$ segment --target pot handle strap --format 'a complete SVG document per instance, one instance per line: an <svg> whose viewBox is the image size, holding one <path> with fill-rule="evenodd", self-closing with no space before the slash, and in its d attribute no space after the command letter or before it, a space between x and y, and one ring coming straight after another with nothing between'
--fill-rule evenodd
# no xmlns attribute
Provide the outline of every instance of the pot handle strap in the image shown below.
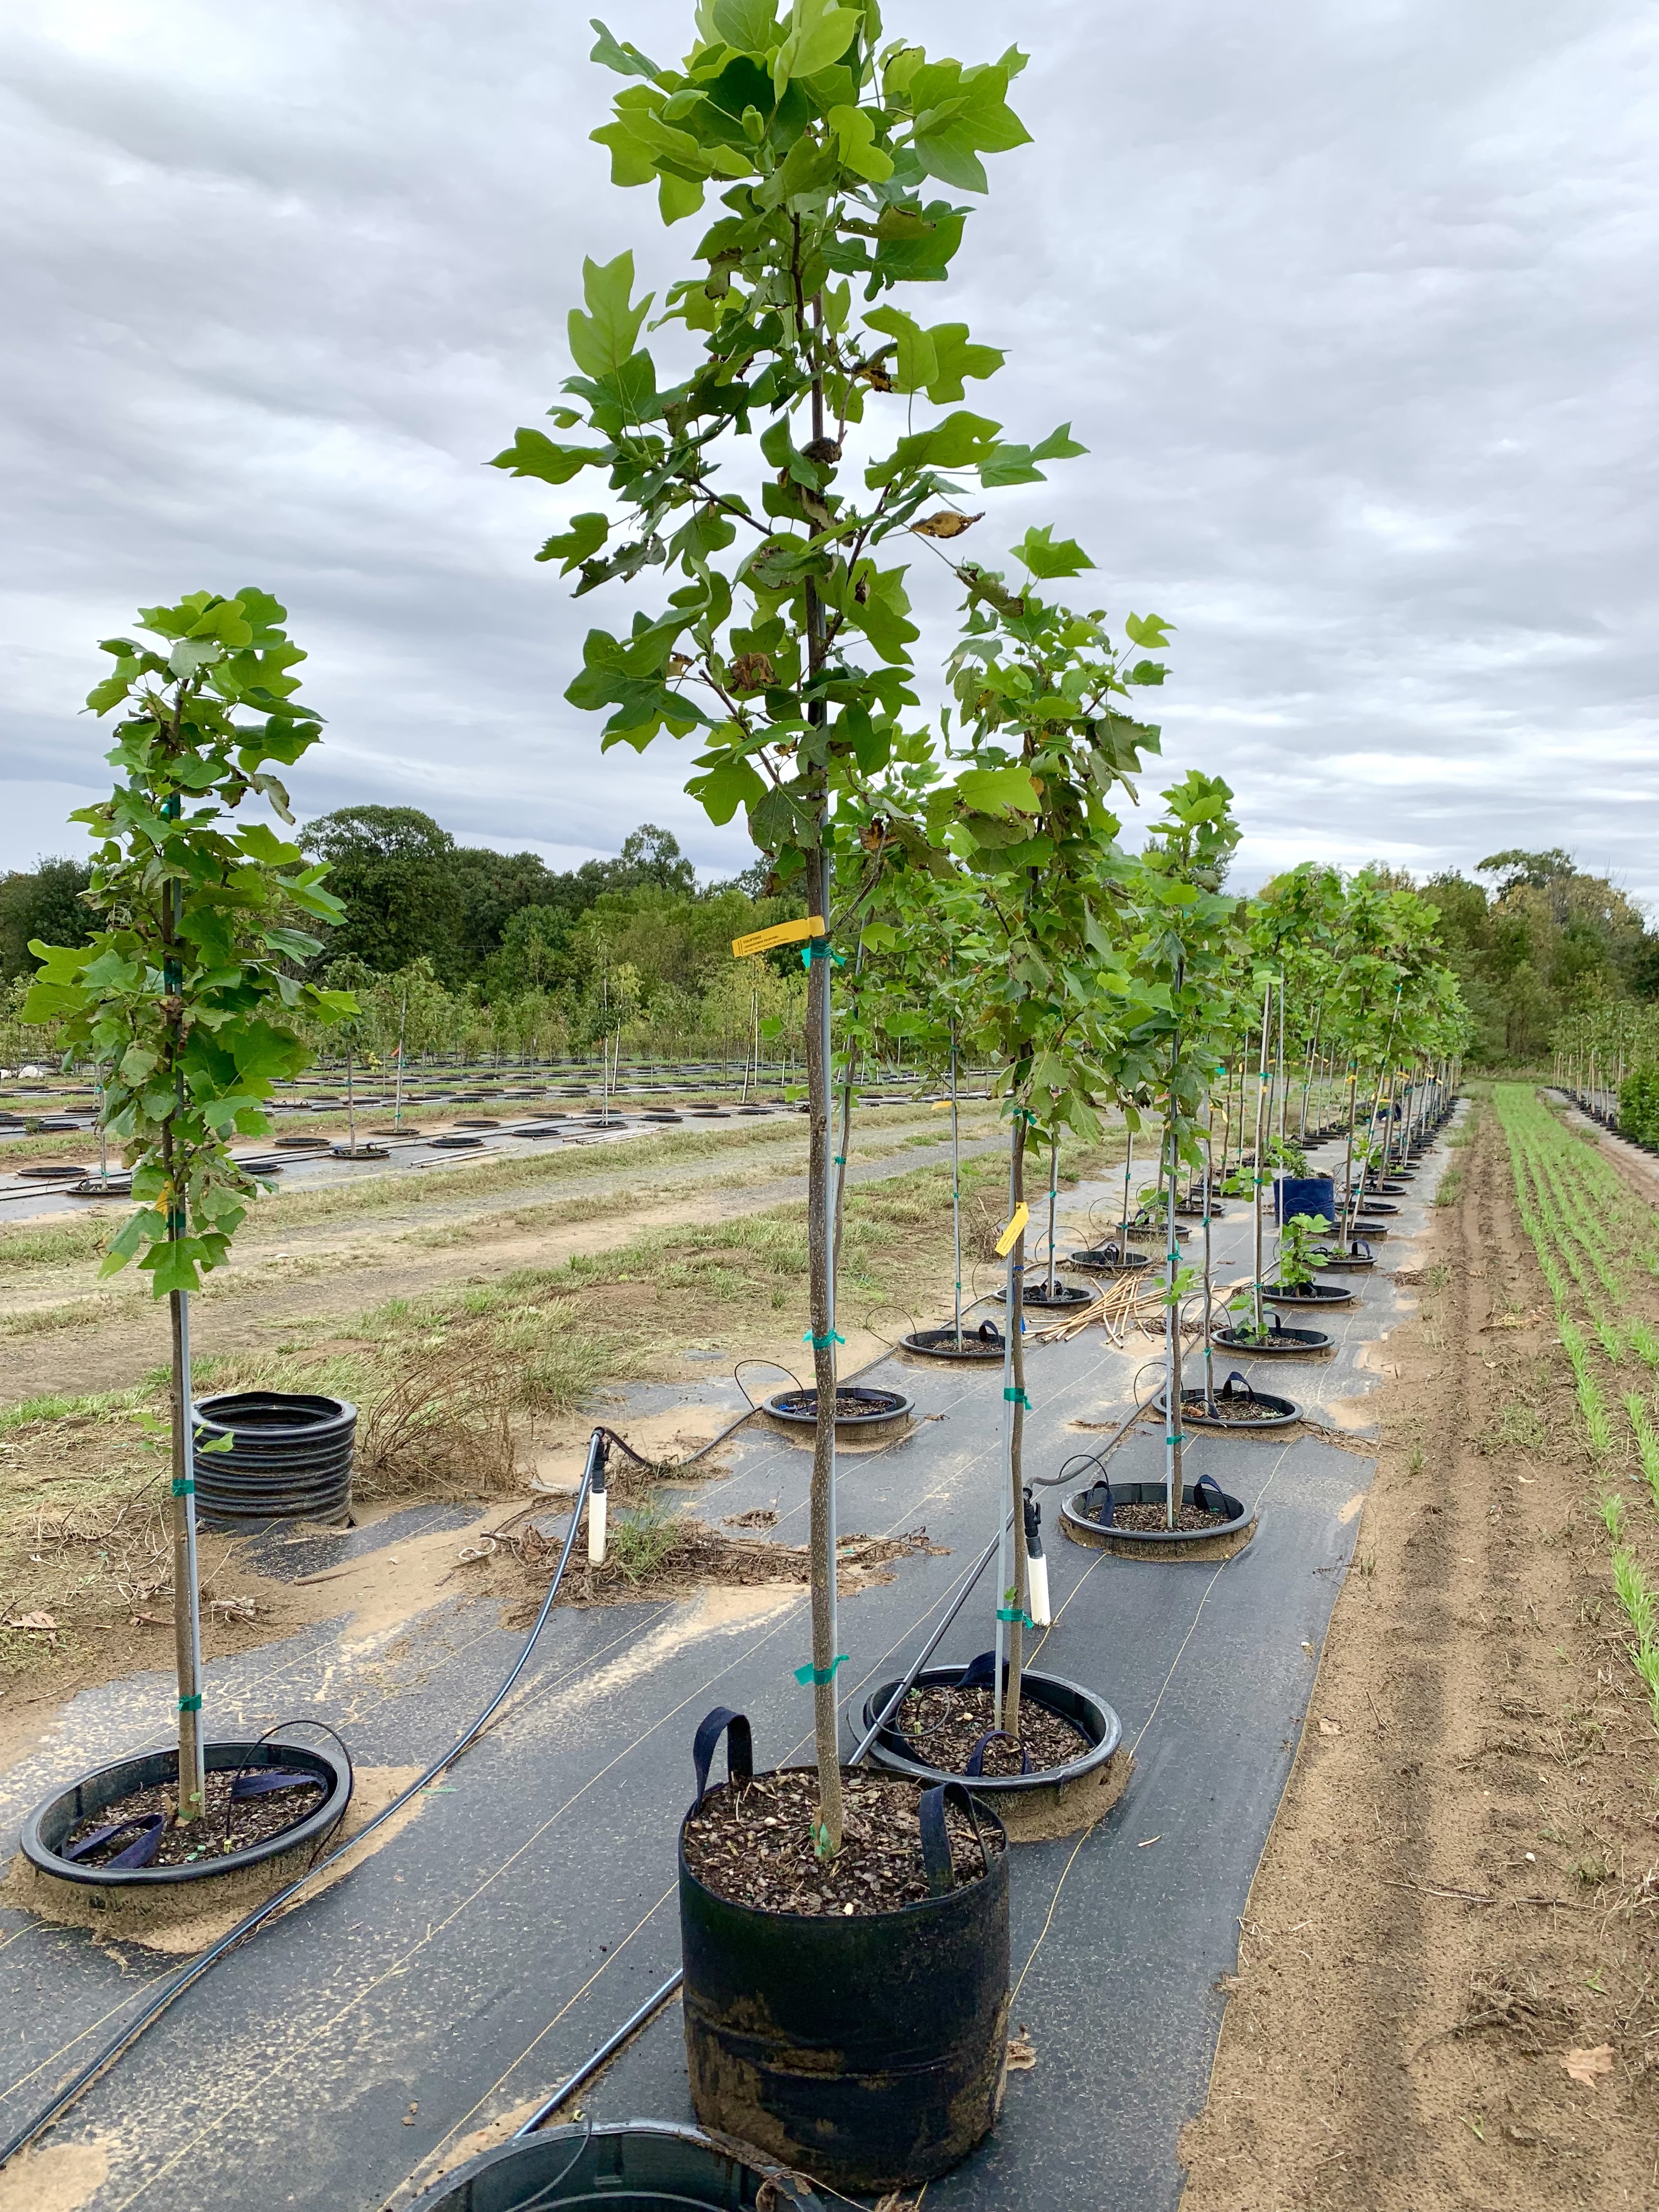
<svg viewBox="0 0 1659 2212"><path fill-rule="evenodd" d="M1099 1526L1109 1528L1115 1526L1113 1491L1109 1480L1103 1479L1091 1486L1085 1500Z"/></svg>
<svg viewBox="0 0 1659 2212"><path fill-rule="evenodd" d="M921 1852L931 1898L949 1894L956 1886L954 1866L945 1821L946 1803L966 1814L971 1823L987 1872L990 1862L972 1796L962 1782L953 1781L932 1787L922 1794L919 1805Z"/></svg>
<svg viewBox="0 0 1659 2212"><path fill-rule="evenodd" d="M322 1777L315 1772L277 1768L245 1768L238 1773L230 1794L232 1801L239 1802L262 1795L296 1786L306 1786L322 1790L325 1786Z"/></svg>
<svg viewBox="0 0 1659 2212"><path fill-rule="evenodd" d="M991 1686L995 1676L995 1656L994 1650L979 1654L968 1663L958 1678L955 1687L960 1690Z"/></svg>
<svg viewBox="0 0 1659 2212"><path fill-rule="evenodd" d="M968 1776L977 1778L982 1777L984 1755L988 1747L997 1740L1015 1741L1012 1732L1006 1729L992 1729L984 1732L972 1747L966 1760L964 1771ZM1023 1775L1030 1772L1030 1758L1028 1747L1021 1741L1018 1745L1022 1761L1021 1771Z"/></svg>
<svg viewBox="0 0 1659 2212"><path fill-rule="evenodd" d="M165 1815L156 1813L101 1826L60 1854L64 1860L75 1863L121 1834L137 1831L137 1839L105 1863L111 1867L138 1868L149 1865L156 1856L165 1824Z"/></svg>
<svg viewBox="0 0 1659 2212"><path fill-rule="evenodd" d="M727 1736L727 1778L730 1785L750 1782L753 1777L751 1729L747 1716L731 1708L715 1707L701 1722L694 1736L693 1753L696 1785L696 1810L701 1808L708 1788L709 1770L715 1749L723 1733Z"/></svg>
<svg viewBox="0 0 1659 2212"><path fill-rule="evenodd" d="M1225 1498L1213 1475L1205 1472L1192 1486L1194 1503L1202 1510L1212 1510L1225 1513L1227 1510ZM1204 1509L1203 1493L1206 1486L1213 1495L1216 1503L1212 1508Z"/></svg>

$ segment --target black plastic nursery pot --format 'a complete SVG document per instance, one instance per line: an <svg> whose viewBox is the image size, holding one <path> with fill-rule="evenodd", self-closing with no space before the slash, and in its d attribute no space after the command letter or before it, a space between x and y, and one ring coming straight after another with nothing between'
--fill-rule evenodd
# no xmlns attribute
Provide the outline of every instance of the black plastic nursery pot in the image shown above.
<svg viewBox="0 0 1659 2212"><path fill-rule="evenodd" d="M316 1776L321 1792L307 1792L308 1809L294 1825L243 1849L175 1866L89 1865L64 1856L64 1848L76 1827L139 1791L177 1782L178 1747L142 1753L92 1771L39 1806L22 1823L19 1842L26 1859L43 1875L89 1889L123 1895L149 1894L236 1873L293 1856L295 1873L342 1820L352 1792L352 1769L344 1751L332 1745L319 1747L267 1740L209 1742L204 1747L204 1766L210 1772L282 1769Z"/></svg>
<svg viewBox="0 0 1659 2212"><path fill-rule="evenodd" d="M1118 1275L1142 1271L1152 1265L1151 1256L1146 1254L1125 1250L1115 1242L1067 1254L1065 1264L1074 1270Z"/></svg>
<svg viewBox="0 0 1659 2212"><path fill-rule="evenodd" d="M1229 1326L1212 1331L1212 1342L1231 1353L1250 1357L1313 1358L1329 1352L1334 1347L1334 1339L1320 1331L1294 1327L1285 1327L1275 1313L1274 1324L1264 1340L1250 1338Z"/></svg>
<svg viewBox="0 0 1659 2212"><path fill-rule="evenodd" d="M430 1139L434 1147L456 1150L477 1148L483 1146L483 1139L478 1133L442 1133Z"/></svg>
<svg viewBox="0 0 1659 2212"><path fill-rule="evenodd" d="M1099 1294L1097 1291L1081 1285L1056 1282L1051 1292L1045 1279L1034 1283L1028 1280L1022 1288L1022 1305L1024 1310L1044 1312L1073 1310L1091 1303Z"/></svg>
<svg viewBox="0 0 1659 2212"><path fill-rule="evenodd" d="M1197 1530L1128 1529L1115 1524L1116 1509L1130 1504L1164 1504L1168 1492L1163 1481L1097 1483L1071 1496L1062 1503L1060 1525L1071 1540L1121 1557L1168 1563L1220 1560L1233 1556L1249 1542L1257 1527L1258 1515L1233 1495L1222 1492L1211 1478L1200 1477L1199 1483L1183 1486L1182 1504L1227 1513L1226 1520Z"/></svg>
<svg viewBox="0 0 1659 2212"><path fill-rule="evenodd" d="M1083 1686L1049 1674L1025 1672L1022 1677L1022 1705L1027 1698L1082 1729L1088 1748L1061 1766L1011 1776L969 1776L930 1765L893 1721L883 1729L870 1748L871 1763L886 1771L934 1785L949 1781L963 1783L979 1803L993 1807L1012 1843L1043 1841L1080 1832L1099 1819L1120 1796L1128 1779L1132 1757L1122 1746L1121 1723L1115 1710ZM896 1677L875 1687L865 1701L860 1732L869 1729L900 1685ZM965 1670L946 1666L922 1670L912 1686L921 1689L957 1687Z"/></svg>
<svg viewBox="0 0 1659 2212"><path fill-rule="evenodd" d="M900 1340L900 1349L923 1358L981 1364L1003 1361L1006 1341L994 1322L988 1321L971 1327L965 1325L959 1334L953 1324L911 1332Z"/></svg>
<svg viewBox="0 0 1659 2212"><path fill-rule="evenodd" d="M330 1149L329 1142L325 1138L286 1135L278 1137L275 1140L276 1147L280 1150L312 1152L325 1152Z"/></svg>
<svg viewBox="0 0 1659 2212"><path fill-rule="evenodd" d="M769 1911L724 1898L705 1887L687 1864L682 1824L678 1865L685 2032L692 2106L702 2127L758 2149L839 2191L917 2186L956 2166L992 2129L1005 2087L1010 1948L1008 1851L996 1817L981 1805L975 1812L984 1843L984 1874L896 1910L842 1916ZM736 1775L748 1778L746 1754Z"/></svg>
<svg viewBox="0 0 1659 2212"><path fill-rule="evenodd" d="M1284 1309L1330 1310L1355 1304L1358 1298L1358 1291L1341 1285L1316 1282L1293 1288L1273 1284L1262 1285L1261 1296L1266 1302Z"/></svg>
<svg viewBox="0 0 1659 2212"><path fill-rule="evenodd" d="M1223 1384L1207 1395L1201 1386L1182 1389L1182 1430L1190 1427L1239 1435L1276 1432L1296 1425L1301 1419L1301 1408L1291 1400L1255 1389L1242 1375L1230 1375ZM1154 1402L1161 1413L1164 1402L1161 1395Z"/></svg>
<svg viewBox="0 0 1659 2212"><path fill-rule="evenodd" d="M897 1434L908 1425L915 1402L899 1392L873 1386L847 1384L837 1387L836 1430L838 1437L867 1442ZM817 1425L817 1393L811 1386L779 1393L763 1401L763 1413L799 1441L810 1441Z"/></svg>
<svg viewBox="0 0 1659 2212"><path fill-rule="evenodd" d="M194 1409L196 1500L198 1515L207 1526L246 1528L302 1518L339 1525L349 1517L356 1407L348 1401L318 1395L254 1391L224 1395L197 1401ZM228 1449L204 1449L229 1437Z"/></svg>
<svg viewBox="0 0 1659 2212"><path fill-rule="evenodd" d="M604 2208L604 2212L823 2212L823 2201L803 2179L744 2145L714 2138L696 2129L646 2120L623 2123L562 2125L504 2145L466 2162L410 2204L406 2212L557 2212L557 2208Z"/></svg>
<svg viewBox="0 0 1659 2212"><path fill-rule="evenodd" d="M1376 1261L1367 1245L1357 1240L1341 1252L1322 1248L1310 1254L1311 1264L1323 1270L1334 1273L1363 1273L1374 1269Z"/></svg>
<svg viewBox="0 0 1659 2212"><path fill-rule="evenodd" d="M369 1142L354 1145L337 1144L329 1147L331 1157L347 1160L384 1160L390 1157L389 1147L383 1144Z"/></svg>

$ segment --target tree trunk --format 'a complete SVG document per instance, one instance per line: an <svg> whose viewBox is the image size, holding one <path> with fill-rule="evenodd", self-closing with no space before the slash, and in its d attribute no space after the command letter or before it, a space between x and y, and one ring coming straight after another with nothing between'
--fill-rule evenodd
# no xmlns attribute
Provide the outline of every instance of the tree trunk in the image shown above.
<svg viewBox="0 0 1659 2212"><path fill-rule="evenodd" d="M1029 1608L1027 1559L1023 1504L1023 1437L1025 1374L1023 1340L1023 1279L1026 1239L1022 1228L1008 1253L1006 1296L1005 1417L1007 1484L1001 1508L1004 1566L999 1604L994 1723L1018 1739L1023 1661L1023 1625ZM1009 1196L1011 1220L1023 1203L1026 1116L1017 1106L1011 1141ZM1007 1668L1006 1692L1001 1665L1006 1649Z"/></svg>
<svg viewBox="0 0 1659 2212"><path fill-rule="evenodd" d="M1176 1206L1178 1159L1177 1118L1173 1088L1175 1055L1172 1049L1171 1090L1166 1132L1169 1167L1166 1217L1168 1239L1166 1260L1166 1435L1170 1440L1167 1447L1168 1527L1176 1528L1184 1492L1182 1419L1184 1410L1182 1362L1179 1304L1174 1295L1179 1261Z"/></svg>
<svg viewBox="0 0 1659 2212"><path fill-rule="evenodd" d="M187 1292L174 1291L169 1294L172 1364L170 1522L179 1739L178 1820L183 1824L200 1817L204 1810L204 1771L201 1715L202 1680L189 1328Z"/></svg>
<svg viewBox="0 0 1659 2212"><path fill-rule="evenodd" d="M1214 1109L1212 1097L1208 1103L1203 1182L1202 1223L1204 1289L1203 1317L1203 1383L1206 1409L1213 1418L1215 1412L1213 1388L1212 1208L1212 1203Z"/></svg>
<svg viewBox="0 0 1659 2212"><path fill-rule="evenodd" d="M1252 1172L1254 1202L1254 1264L1253 1310L1254 1327L1258 1340L1263 1330L1262 1266L1263 1233L1261 1196L1263 1182L1264 1116L1267 1099L1271 993L1270 985L1264 999Z"/></svg>
<svg viewBox="0 0 1659 2212"><path fill-rule="evenodd" d="M958 1352L962 1347L962 1291L961 1202L957 1035L954 1022L951 1030L951 1093L950 1099L951 1128L955 1345Z"/></svg>
<svg viewBox="0 0 1659 2212"><path fill-rule="evenodd" d="M837 1596L836 1571L835 1421L836 1388L833 1252L834 1189L831 1174L831 1099L830 1056L830 962L827 944L815 941L809 969L805 1044L809 1105L808 1232L810 1312L817 1407L809 1534L811 1605L814 1731L819 1789L820 1856L830 1856L840 1849L843 1820L835 1679L837 1659ZM828 915L830 867L825 853L809 854L807 890L810 910Z"/></svg>

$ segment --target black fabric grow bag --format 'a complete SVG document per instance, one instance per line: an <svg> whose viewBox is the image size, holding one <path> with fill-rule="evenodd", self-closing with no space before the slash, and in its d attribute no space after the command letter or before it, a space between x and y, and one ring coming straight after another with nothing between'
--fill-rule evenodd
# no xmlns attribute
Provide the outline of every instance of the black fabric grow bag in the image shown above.
<svg viewBox="0 0 1659 2212"><path fill-rule="evenodd" d="M1005 2087L1010 1949L1008 1850L996 1816L981 1805L975 1812L987 1845L984 1875L894 1911L846 1917L763 1911L715 1895L687 1867L683 1823L678 1861L685 2031L693 2108L703 2126L747 2142L841 2191L872 2191L919 2185L957 2164L992 2129ZM699 1805L715 1739L728 1726L729 1787L751 1773L749 1728L744 1717L718 1708L697 1731Z"/></svg>

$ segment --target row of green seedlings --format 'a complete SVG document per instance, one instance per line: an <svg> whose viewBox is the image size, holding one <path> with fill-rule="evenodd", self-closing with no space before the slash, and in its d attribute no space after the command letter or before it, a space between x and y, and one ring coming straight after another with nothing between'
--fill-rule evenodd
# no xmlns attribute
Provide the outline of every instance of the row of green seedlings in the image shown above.
<svg viewBox="0 0 1659 2212"><path fill-rule="evenodd" d="M1601 1480L1600 1512L1611 1542L1614 1590L1634 1638L1628 1656L1647 1692L1656 1729L1659 1729L1659 1602L1626 1534L1626 1502L1612 1466L1617 1447L1613 1419L1593 1360L1591 1342L1572 1316L1572 1292L1577 1288L1600 1352L1616 1371L1632 1354L1650 1369L1659 1367L1659 1342L1644 1320L1628 1316L1630 1268L1659 1274L1659 1247L1650 1212L1639 1205L1608 1164L1522 1086L1500 1085L1495 1101L1509 1145L1520 1213L1552 1297L1560 1340L1573 1372L1578 1409ZM1659 1443L1647 1401L1639 1390L1624 1389L1619 1395L1656 1514L1659 1510Z"/></svg>

